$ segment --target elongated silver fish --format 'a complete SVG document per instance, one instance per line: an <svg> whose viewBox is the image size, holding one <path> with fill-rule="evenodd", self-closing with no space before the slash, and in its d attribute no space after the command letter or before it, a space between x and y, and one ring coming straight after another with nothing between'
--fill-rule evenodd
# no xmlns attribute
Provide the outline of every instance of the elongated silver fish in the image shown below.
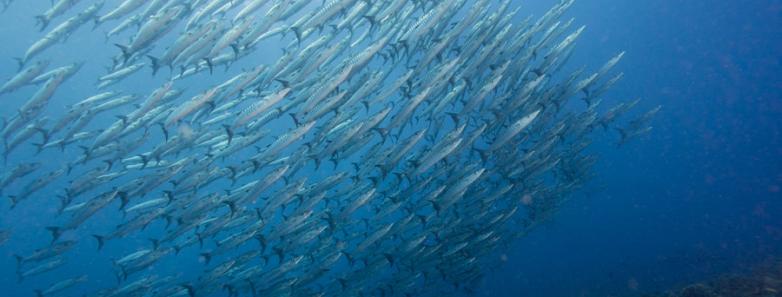
<svg viewBox="0 0 782 297"><path fill-rule="evenodd" d="M68 294L113 297L146 296L453 296L469 294L495 262L496 253L550 219L569 198L589 181L597 159L588 149L596 133L619 131L621 145L650 131L659 108L634 114L638 100L608 107L611 89L624 75L615 73L624 51L592 69L566 67L586 34L585 27L563 17L574 0L559 1L539 18L520 19L513 0L442 1L294 0L126 0L109 2L58 0L37 19L44 26L60 17L64 20L42 35L17 26L0 33L30 34L33 42L19 60L24 66L0 87L5 106L2 130L7 165L0 174L0 191L10 192L11 206L24 205L3 214L4 222L28 222L30 213L53 235L49 245L14 251L20 280L44 274L55 278L35 287L37 296ZM93 51L88 43L101 33L117 45L123 54ZM99 253L76 246L94 237ZM106 283L100 274L112 268L118 283ZM10 239L10 227L2 226L0 245ZM15 242L29 232L13 227ZM42 161L30 161L37 146ZM95 32L81 28L93 20ZM24 94L27 85L38 87ZM193 269L199 260L206 267ZM158 74L166 66L172 71Z"/></svg>

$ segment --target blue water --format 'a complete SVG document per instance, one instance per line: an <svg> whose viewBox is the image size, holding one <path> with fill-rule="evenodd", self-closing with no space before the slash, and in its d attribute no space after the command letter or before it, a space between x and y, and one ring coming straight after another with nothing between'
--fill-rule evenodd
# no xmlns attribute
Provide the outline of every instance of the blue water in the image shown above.
<svg viewBox="0 0 782 297"><path fill-rule="evenodd" d="M766 258L782 256L782 118L782 1L579 0L566 15L587 27L567 68L595 68L620 51L628 52L615 71L623 71L626 77L609 92L606 104L642 98L639 109L646 110L662 104L663 108L653 122L653 132L617 148L617 133L597 134L591 151L599 155L595 179L573 197L553 219L496 255L497 262L475 290L479 296L637 296L644 292L667 290L727 273L740 273ZM37 278L32 282L17 284L12 255L20 251L28 252L49 242L49 234L43 230L57 206L55 197L28 200L12 214L0 211L0 227L14 229L14 240L0 248L0 296L33 296L31 291L67 277L89 272L95 289L116 284L109 268L95 263L108 263L111 252L130 250L126 247L110 243L103 252L96 254L94 242L86 242L68 255L69 267ZM13 76L17 64L10 58L19 56L40 36L32 34L33 17L49 7L48 1L16 1L0 18L0 78ZM79 34L69 38L68 46L58 45L44 53L60 66L73 61L73 56L86 60L119 52L97 34ZM91 63L57 92L79 99L92 94L93 78L105 72L99 63ZM155 265L154 271L163 274L202 268L194 249ZM540 15L554 3L552 0L513 1L521 7L518 20L530 14ZM102 213L92 219L87 232L106 233L119 221L109 213ZM0 97L0 116L12 115L10 100L30 97L35 88L28 88ZM146 75L135 75L122 83L126 90L138 86L144 95L156 81ZM16 158L61 164L66 161L56 152L34 156L31 150L16 154ZM246 61L271 63L280 51L272 47ZM128 240L136 246L147 245L145 237ZM114 119L105 117L90 126L96 128ZM65 107L52 104L52 114L60 114ZM22 184L9 187L8 192L18 191Z"/></svg>
<svg viewBox="0 0 782 297"><path fill-rule="evenodd" d="M607 146L596 148L602 155L591 192L573 199L552 222L514 245L507 254L507 262L487 278L480 292L488 296L632 296L640 291L660 291L711 278L724 273L741 273L767 257L778 257L782 251L782 190L782 10L782 1L635 1L594 0L577 2L569 14L588 27L571 64L589 64L593 57L608 57L618 48L629 53L619 67L628 75L611 93L617 98L641 97L645 106L664 105L649 136L619 149ZM528 6L542 7L549 1L528 1Z"/></svg>

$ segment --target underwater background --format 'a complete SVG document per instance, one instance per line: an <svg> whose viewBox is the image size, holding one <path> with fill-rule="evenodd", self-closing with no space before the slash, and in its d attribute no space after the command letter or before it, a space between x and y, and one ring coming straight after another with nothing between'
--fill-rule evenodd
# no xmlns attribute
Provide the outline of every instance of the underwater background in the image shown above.
<svg viewBox="0 0 782 297"><path fill-rule="evenodd" d="M549 225L534 231L515 245L507 254L508 262L487 278L481 292L488 296L636 296L646 292L673 290L694 282L706 281L724 274L743 274L769 258L779 257L782 250L782 134L782 1L629 1L594 0L577 2L569 14L588 26L572 64L589 63L592 56L608 55L617 48L628 51L628 57L618 66L629 75L611 91L619 98L638 96L644 98L643 104L663 104L663 109L654 123L654 130L642 139L617 149L607 145L594 148L602 153L595 179L587 192L573 199ZM526 1L528 6L545 7L548 1Z"/></svg>
<svg viewBox="0 0 782 297"><path fill-rule="evenodd" d="M746 273L759 264L782 255L782 57L782 1L578 0L562 18L575 17L575 24L587 26L563 72L579 68L596 69L620 51L628 52L614 70L626 74L612 89L604 102L610 104L641 98L638 109L648 110L662 104L662 109L653 120L653 131L618 147L618 133L596 133L589 151L599 156L593 179L575 193L553 218L493 255L496 260L469 296L634 296L677 289L694 282L706 281L722 275ZM57 212L56 199L32 199L10 213L0 201L0 227L13 230L13 239L0 247L0 296L34 296L33 290L96 267L94 263L110 261L111 250L123 248L109 244L98 254L94 242L80 246L67 257L72 265L18 285L13 254L49 244L50 239L44 218ZM48 0L16 0L0 17L0 78L14 76L18 64L11 58L20 56L36 38L33 17L51 6ZM57 46L45 54L52 60L89 60L119 51L99 35L82 28L80 34L69 37L68 46ZM101 62L86 64L79 75L59 90L58 97L85 98L93 93L94 78L105 73ZM186 272L203 267L198 261L177 262L180 257L198 258L198 251L187 251L182 255L156 264L154 269L163 273ZM512 6L520 6L517 22L530 15L540 16L558 1L546 0L513 1ZM36 90L26 89L0 97L0 116L10 117L16 107ZM51 151L37 156L31 146L13 156L19 160L35 160L46 163L62 163L61 155ZM144 95L160 82L146 75L136 75L121 83L127 89L137 88ZM270 45L241 63L273 63L283 51ZM114 285L116 280L107 266L105 271L91 271L91 285ZM116 226L116 214L102 213L93 218L97 225ZM61 296L80 296L104 286L69 291ZM53 102L50 114L64 114L65 107ZM147 238L130 238L137 245L147 245ZM7 191L21 190L22 184L12 184ZM96 127L115 121L110 117L106 122L90 124ZM274 127L286 131L290 126ZM323 175L313 169L312 176Z"/></svg>

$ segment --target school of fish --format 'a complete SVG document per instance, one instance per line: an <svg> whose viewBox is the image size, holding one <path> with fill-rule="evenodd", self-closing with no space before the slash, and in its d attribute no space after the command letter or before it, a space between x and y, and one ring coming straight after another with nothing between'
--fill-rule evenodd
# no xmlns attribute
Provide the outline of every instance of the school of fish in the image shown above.
<svg viewBox="0 0 782 297"><path fill-rule="evenodd" d="M618 130L621 144L648 132L659 107L624 121L638 99L604 109L600 102L624 74L612 71L625 54L621 51L597 69L561 73L584 29L561 19L574 0L562 0L540 17L520 20L510 0L323 0L54 0L51 7L33 18L38 26L27 31L37 39L17 60L20 70L0 87L4 118L2 130L4 164L0 178L0 191L9 203L3 217L29 205L58 204L56 213L40 217L52 239L46 245L15 251L19 282L76 265L86 269L29 293L36 296L186 296L444 296L473 292L483 276L500 261L493 255L550 218L570 196L589 180L597 157L588 151L593 133ZM75 35L102 34L115 50L100 58L57 53ZM108 65L106 74L97 77L92 96L74 99L63 88L88 64ZM201 268L167 275L155 273L156 263L173 258L201 261ZM70 256L77 248L111 254L112 262L79 263ZM117 282L92 283L89 266L111 267ZM266 65L247 61L281 46L283 52ZM63 164L22 157L26 152L57 155ZM125 85L131 76L149 76L155 85ZM0 229L0 247L15 239L13 227ZM2 0L3 8L10 14L21 1ZM35 90L28 99L14 95L24 88ZM46 110L52 106L67 106L61 115ZM117 221L96 227L107 216Z"/></svg>

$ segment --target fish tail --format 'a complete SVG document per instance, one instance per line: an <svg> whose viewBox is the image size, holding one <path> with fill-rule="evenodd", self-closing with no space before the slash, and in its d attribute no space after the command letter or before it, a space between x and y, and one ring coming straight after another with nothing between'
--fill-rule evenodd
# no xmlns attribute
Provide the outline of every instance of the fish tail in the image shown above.
<svg viewBox="0 0 782 297"><path fill-rule="evenodd" d="M64 209L66 208L69 203L69 197L72 196L70 190L66 189L67 197L65 196L58 196L58 197L60 200L60 206L58 209L58 215L63 213Z"/></svg>
<svg viewBox="0 0 782 297"><path fill-rule="evenodd" d="M123 126L127 126L129 119L129 117L125 115L116 115L115 117L122 121L123 125Z"/></svg>
<svg viewBox="0 0 782 297"><path fill-rule="evenodd" d="M43 143L32 143L36 148L36 155L40 154L42 152L43 148L46 145Z"/></svg>
<svg viewBox="0 0 782 297"><path fill-rule="evenodd" d="M23 263L23 257L17 254L15 254L12 256L16 259L17 267L16 271L20 271L22 263Z"/></svg>
<svg viewBox="0 0 782 297"><path fill-rule="evenodd" d="M427 201L431 204L437 215L439 216L442 210L442 206L436 201L432 199L428 199Z"/></svg>
<svg viewBox="0 0 782 297"><path fill-rule="evenodd" d="M284 88L290 88L291 86L291 84L289 80L282 78L275 78L273 79L283 85Z"/></svg>
<svg viewBox="0 0 782 297"><path fill-rule="evenodd" d="M161 122L156 123L161 126L161 129L164 135L165 141L168 142L169 138L169 131L167 129L165 124Z"/></svg>
<svg viewBox="0 0 782 297"><path fill-rule="evenodd" d="M14 209L19 201L18 200L17 196L13 195L9 195L9 200L10 198L11 204L10 209Z"/></svg>
<svg viewBox="0 0 782 297"><path fill-rule="evenodd" d="M379 22L375 15L364 15L363 18L367 20L370 24L370 28L369 31L372 32L373 32L375 28L379 25Z"/></svg>
<svg viewBox="0 0 782 297"><path fill-rule="evenodd" d="M84 156L84 164L90 158L90 154L91 150L90 148L82 145L80 145L79 148L82 149Z"/></svg>
<svg viewBox="0 0 782 297"><path fill-rule="evenodd" d="M157 73L160 67L159 60L159 59L151 55L145 55L150 59L152 70L153 70L152 73L153 77Z"/></svg>
<svg viewBox="0 0 782 297"><path fill-rule="evenodd" d="M207 265L208 265L212 258L212 257L211 253L207 252L206 253L202 253L200 254L201 256L204 260Z"/></svg>
<svg viewBox="0 0 782 297"><path fill-rule="evenodd" d="M12 58L17 61L17 67L18 65L17 71L21 71L24 66L26 61L23 58L17 57Z"/></svg>
<svg viewBox="0 0 782 297"><path fill-rule="evenodd" d="M75 165L70 163L66 165L67 167L67 173L69 176L72 171ZM64 146L63 146L61 148L64 152Z"/></svg>
<svg viewBox="0 0 782 297"><path fill-rule="evenodd" d="M377 128L372 128L371 130L376 132L380 135L382 139L382 143L385 143L389 134L389 132L387 129L383 128L379 128L375 127Z"/></svg>
<svg viewBox="0 0 782 297"><path fill-rule="evenodd" d="M189 296L191 297L195 297L196 291L195 293L195 288L191 285L185 284L180 285L186 289Z"/></svg>
<svg viewBox="0 0 782 297"><path fill-rule="evenodd" d="M39 30L39 31L43 31L48 25L49 24L49 20L44 16L46 15L35 15L36 23L41 25L41 27Z"/></svg>
<svg viewBox="0 0 782 297"><path fill-rule="evenodd" d="M235 60L239 57L240 49L239 45L237 44L231 44L230 46L233 51L234 55L234 60Z"/></svg>
<svg viewBox="0 0 782 297"><path fill-rule="evenodd" d="M621 146L625 143L626 143L629 137L627 132L625 129L617 127L614 127L615 130L619 133L621 138L620 139L617 145L617 146Z"/></svg>
<svg viewBox="0 0 782 297"><path fill-rule="evenodd" d="M160 244L158 239L150 238L151 239L147 239L153 244L153 250L157 250L158 249Z"/></svg>
<svg viewBox="0 0 782 297"><path fill-rule="evenodd" d="M196 233L196 236L199 242L199 247L202 248L203 248L203 237L201 233Z"/></svg>
<svg viewBox="0 0 782 297"><path fill-rule="evenodd" d="M119 48L122 52L122 54L124 61L123 63L127 63L132 53L128 50L130 50L128 46L123 45L115 43L114 45Z"/></svg>
<svg viewBox="0 0 782 297"><path fill-rule="evenodd" d="M290 30L293 31L296 36L297 42L300 46L301 42L301 40L303 33L301 28L297 26L293 26L295 27L291 27Z"/></svg>
<svg viewBox="0 0 782 297"><path fill-rule="evenodd" d="M237 211L237 207L235 202L233 201L224 201L226 202L221 202L229 207L231 218L232 216L233 218Z"/></svg>
<svg viewBox="0 0 782 297"><path fill-rule="evenodd" d="M484 165L485 165L488 159L488 151L484 149L472 148L472 150L478 153Z"/></svg>
<svg viewBox="0 0 782 297"><path fill-rule="evenodd" d="M380 170L381 174L381 177L384 178L387 176L388 172L389 169L385 167L387 166L383 164L376 164L375 167L376 167Z"/></svg>
<svg viewBox="0 0 782 297"><path fill-rule="evenodd" d="M49 142L50 138L51 135L50 135L49 131L43 128L35 128L40 134L41 132L43 143L45 144Z"/></svg>
<svg viewBox="0 0 782 297"><path fill-rule="evenodd" d="M450 112L446 112L447 115L450 116L455 125L458 126L460 125L460 114L458 113Z"/></svg>
<svg viewBox="0 0 782 297"><path fill-rule="evenodd" d="M212 59L207 57L208 58L204 58L201 60L204 60L206 64L209 69L209 72L211 76L213 73L213 64Z"/></svg>
<svg viewBox="0 0 782 297"><path fill-rule="evenodd" d="M91 235L95 238L98 244L97 250L100 251L103 247L105 243L105 237L100 235L95 234Z"/></svg>
<svg viewBox="0 0 782 297"><path fill-rule="evenodd" d="M320 168L321 160L320 158L316 157L313 159L315 162L315 170L318 170Z"/></svg>
<svg viewBox="0 0 782 297"><path fill-rule="evenodd" d="M58 240L62 234L62 228L57 226L48 226L50 227L46 227L46 230L50 231L52 236L52 240L51 242L52 244Z"/></svg>
<svg viewBox="0 0 782 297"><path fill-rule="evenodd" d="M228 137L228 145L230 145L233 139L234 135L234 131L233 131L231 126L227 124L224 124L223 127Z"/></svg>
<svg viewBox="0 0 782 297"><path fill-rule="evenodd" d="M150 160L149 161L148 157L142 154L137 156L140 157L142 161L142 165L141 169L145 169L147 166Z"/></svg>
<svg viewBox="0 0 782 297"><path fill-rule="evenodd" d="M118 195L121 201L120 210L124 210L128 203L129 201L128 193L120 191L117 195Z"/></svg>
<svg viewBox="0 0 782 297"><path fill-rule="evenodd" d="M93 24L92 31L93 31L99 27L102 23L98 17L95 17L93 20Z"/></svg>
<svg viewBox="0 0 782 297"><path fill-rule="evenodd" d="M301 123L295 113L289 113L289 115L292 119L293 120L296 127L302 126L301 125Z"/></svg>

